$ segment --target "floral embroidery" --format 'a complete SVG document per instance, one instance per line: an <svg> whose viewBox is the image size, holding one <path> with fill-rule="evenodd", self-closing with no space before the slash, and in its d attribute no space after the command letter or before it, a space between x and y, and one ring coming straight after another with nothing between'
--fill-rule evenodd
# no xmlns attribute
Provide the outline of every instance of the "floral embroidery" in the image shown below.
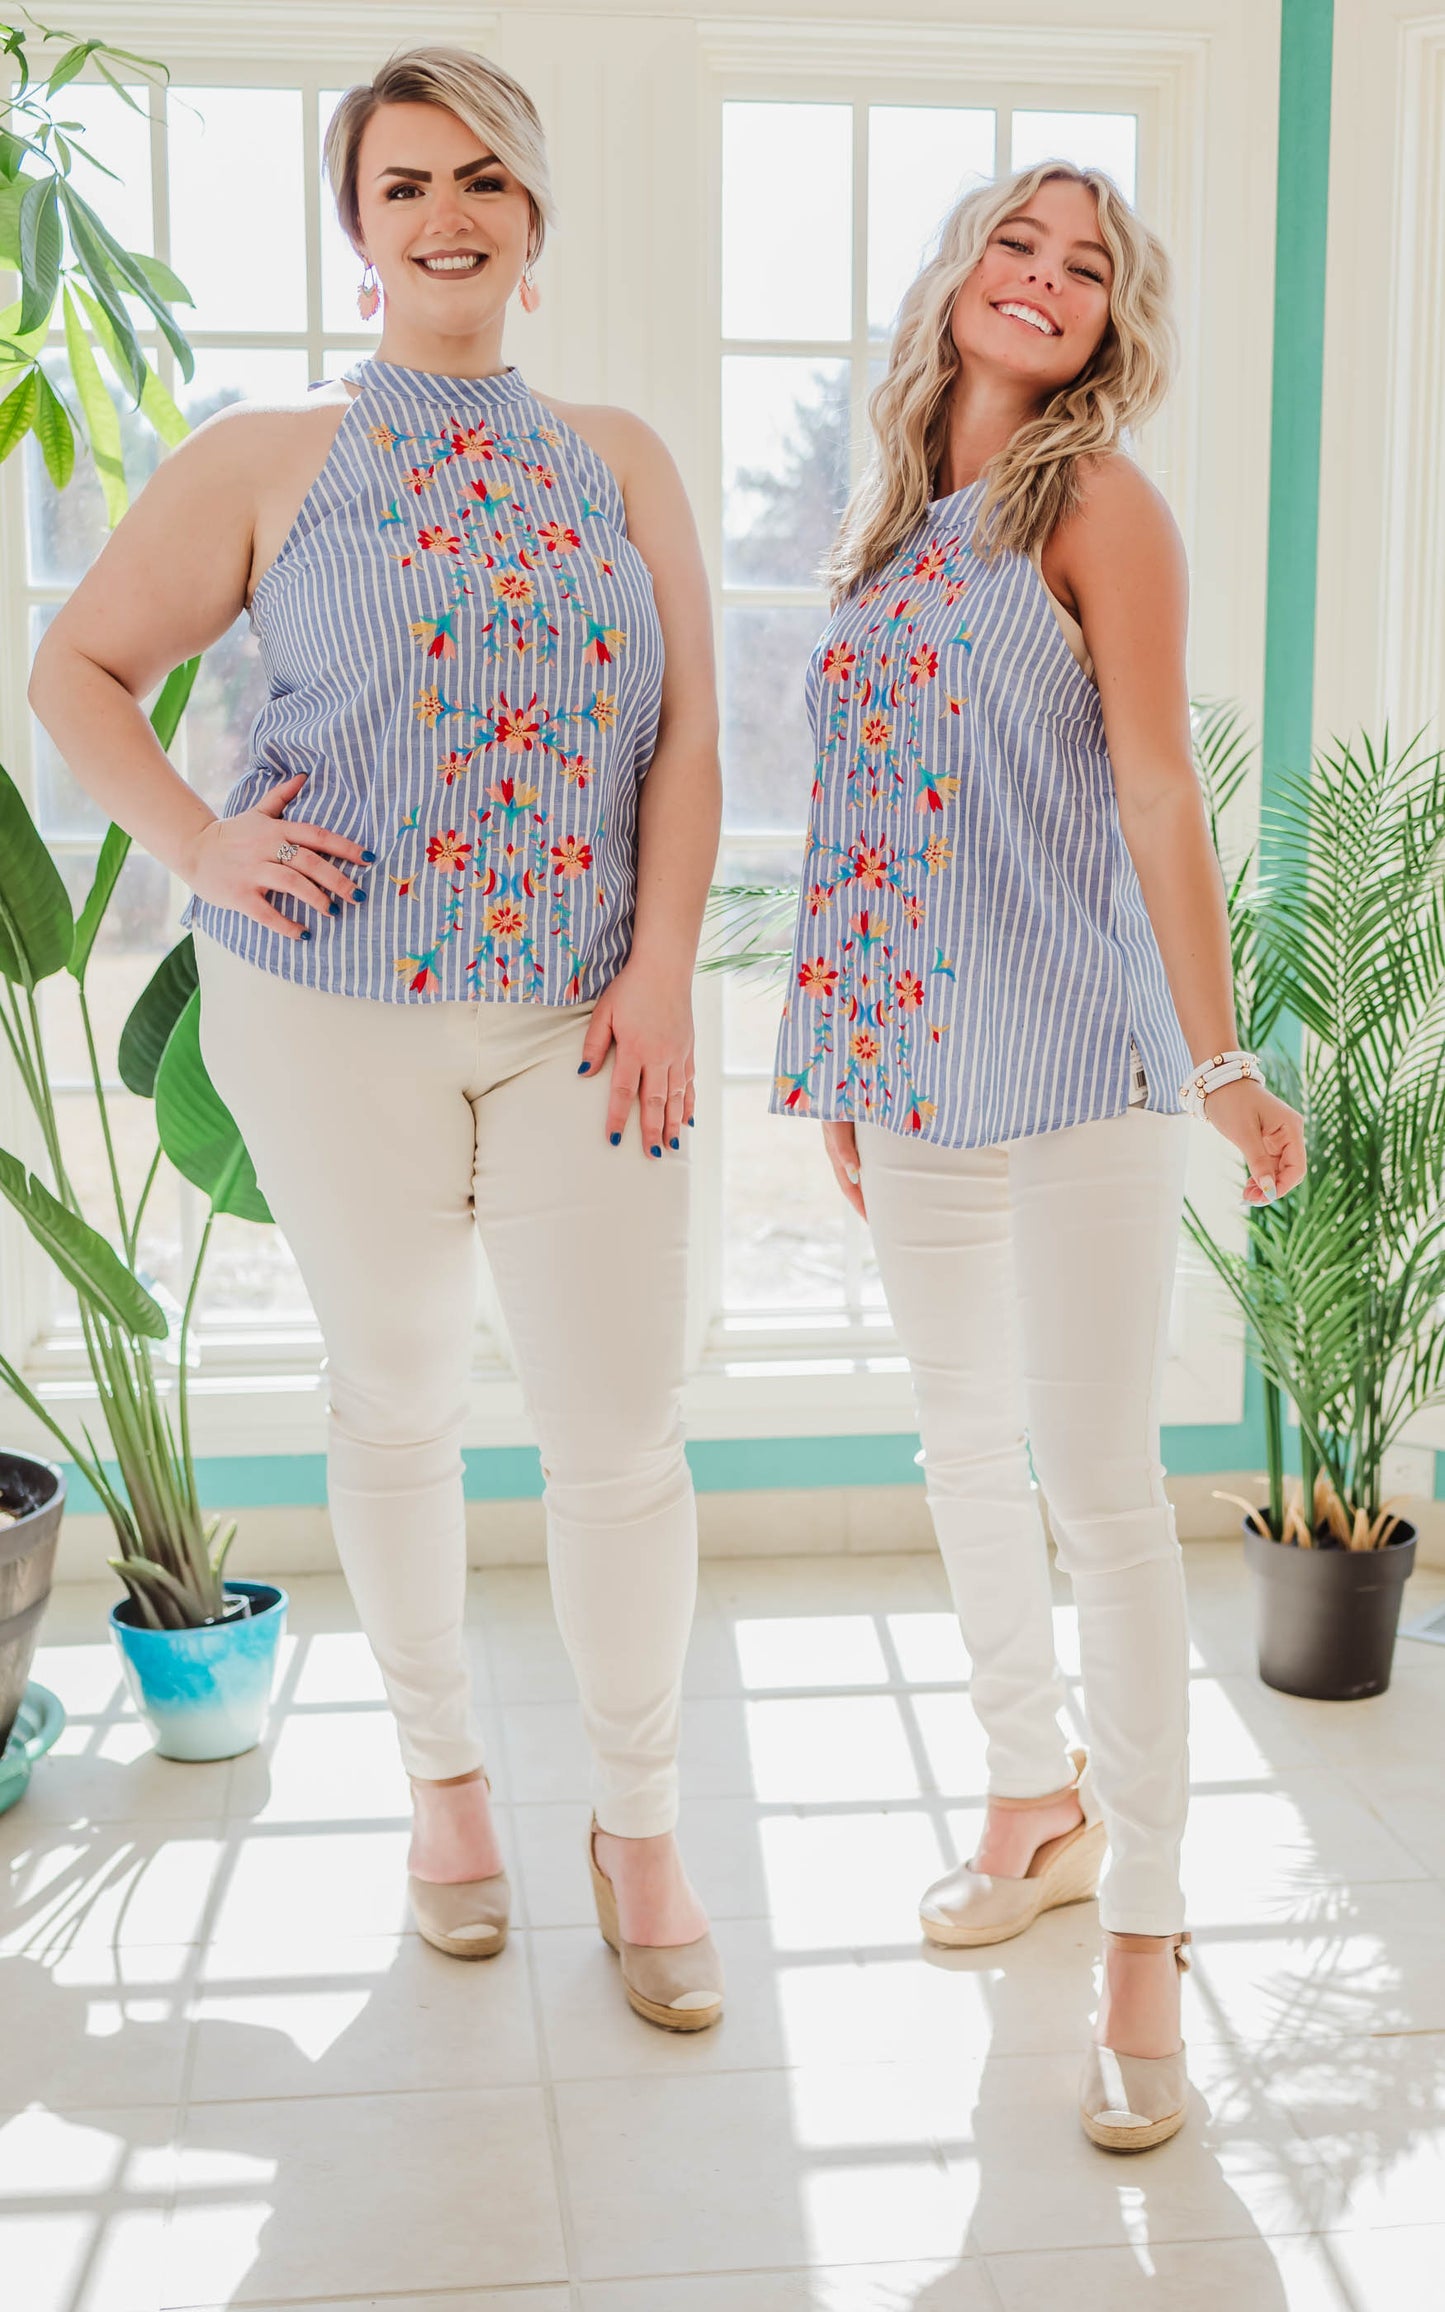
<svg viewBox="0 0 1445 2312"><path fill-rule="evenodd" d="M833 925L822 953L802 952L787 1016L806 1003L805 1044L792 1055L805 1063L776 1076L777 1104L786 1112L809 1113L827 1085L830 1110L921 1131L937 1111L917 1083L919 1047L937 1045L947 1024L930 1013L930 982L952 980L952 966L939 948L932 967L896 946L900 931L915 935L927 921L926 885L952 863L951 811L961 782L938 767L933 743L939 714L958 714L966 704L940 677L957 669L937 642L937 604L951 612L967 592L972 549L962 536L948 534L906 551L847 607L853 638L830 632L815 651L819 748L813 780L814 828L808 839L800 920ZM856 840L830 841L816 832L840 787L848 811L858 810L863 828ZM961 619L950 641L970 653L973 639ZM872 611L864 632L857 634L857 613Z"/></svg>
<svg viewBox="0 0 1445 2312"><path fill-rule="evenodd" d="M438 964L445 947L469 941L463 976L478 993L544 995L555 957L564 1001L576 1000L610 897L601 868L606 830L601 823L558 823L573 798L589 793L605 767L597 749L619 727L615 677L630 640L596 581L616 577L614 553L582 554L589 525L609 526L605 509L581 495L579 513L534 515L522 482L544 495L556 491L562 434L544 423L510 433L499 423L455 421L410 434L389 423L368 427L366 438L380 457L396 461L396 484L377 527L398 567L435 570L448 597L406 625L430 676L411 703L416 723L443 739L435 766L439 787L458 796L457 826L425 832L415 810L396 828L382 855L398 897L418 897L422 872L435 872L445 895L432 946L394 959L409 994L427 994L442 984ZM581 663L614 684L560 704L548 699L544 671L556 660L565 618L575 625ZM492 671L473 697L457 666L474 662ZM462 620L469 648L466 662L458 656Z"/></svg>

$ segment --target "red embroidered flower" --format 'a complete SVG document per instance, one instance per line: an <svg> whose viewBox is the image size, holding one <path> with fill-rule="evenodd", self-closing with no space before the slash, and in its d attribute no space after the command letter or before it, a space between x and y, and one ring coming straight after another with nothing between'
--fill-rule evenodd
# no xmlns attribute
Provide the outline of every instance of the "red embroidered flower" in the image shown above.
<svg viewBox="0 0 1445 2312"><path fill-rule="evenodd" d="M946 566L947 557L942 546L935 542L923 551L913 563L911 574L930 582L941 576Z"/></svg>
<svg viewBox="0 0 1445 2312"><path fill-rule="evenodd" d="M404 486L419 495L434 484L434 469L414 466L409 469Z"/></svg>
<svg viewBox="0 0 1445 2312"><path fill-rule="evenodd" d="M499 709L496 716L495 740L512 752L531 752L540 732L542 719L535 711L537 702L535 692L526 706L510 707L504 696L499 696Z"/></svg>
<svg viewBox="0 0 1445 2312"><path fill-rule="evenodd" d="M427 845L427 859L430 864L443 871L453 871L463 869L471 855L473 846L462 838L455 829L430 836Z"/></svg>
<svg viewBox="0 0 1445 2312"><path fill-rule="evenodd" d="M914 895L905 894L902 901L905 920L910 928L917 929L923 924L925 910L922 901Z"/></svg>
<svg viewBox="0 0 1445 2312"><path fill-rule="evenodd" d="M419 531L416 545L422 552L446 553L457 557L462 549L460 537L447 531L443 526Z"/></svg>
<svg viewBox="0 0 1445 2312"><path fill-rule="evenodd" d="M834 642L824 653L821 670L822 680L840 683L846 681L857 661L857 652L845 642Z"/></svg>
<svg viewBox="0 0 1445 2312"><path fill-rule="evenodd" d="M905 972L899 975L895 983L895 993L900 1007L904 1009L921 1009L924 998L924 986L918 975L912 972Z"/></svg>
<svg viewBox="0 0 1445 2312"><path fill-rule="evenodd" d="M853 879L872 889L884 889L889 881L887 853L880 847L866 847L858 844L850 854L850 866Z"/></svg>
<svg viewBox="0 0 1445 2312"><path fill-rule="evenodd" d="M886 749L891 741L891 727L886 716L880 713L873 713L864 718L861 731L861 742L864 747L874 751Z"/></svg>
<svg viewBox="0 0 1445 2312"><path fill-rule="evenodd" d="M914 685L933 679L938 670L938 655L936 650L929 646L920 646L908 658L909 681Z"/></svg>
<svg viewBox="0 0 1445 2312"><path fill-rule="evenodd" d="M454 431L451 438L453 456L486 461L493 460L498 438L484 423Z"/></svg>
<svg viewBox="0 0 1445 2312"><path fill-rule="evenodd" d="M555 519L540 527L537 534L541 543L551 552L563 554L571 553L581 546L579 532Z"/></svg>
<svg viewBox="0 0 1445 2312"><path fill-rule="evenodd" d="M871 1030L866 1028L856 1031L850 1040L850 1054L866 1067L876 1062L880 1055L880 1044Z"/></svg>
<svg viewBox="0 0 1445 2312"><path fill-rule="evenodd" d="M803 993L812 997L819 998L831 995L838 984L839 972L827 964L826 959L821 956L803 964L798 973L798 984Z"/></svg>
<svg viewBox="0 0 1445 2312"><path fill-rule="evenodd" d="M551 846L551 855L555 873L567 880L576 879L589 871L594 863L591 845L578 836L570 836Z"/></svg>
<svg viewBox="0 0 1445 2312"><path fill-rule="evenodd" d="M519 936L525 928L525 916L521 907L514 901L504 900L486 909L484 917L485 932L493 937L505 939Z"/></svg>
<svg viewBox="0 0 1445 2312"><path fill-rule="evenodd" d="M807 902L809 915L815 918L831 904L833 893L823 885L815 883L811 887L808 894Z"/></svg>
<svg viewBox="0 0 1445 2312"><path fill-rule="evenodd" d="M558 767L568 783L576 786L580 791L586 788L595 774L595 768L582 753L572 755L561 754L558 758Z"/></svg>
<svg viewBox="0 0 1445 2312"><path fill-rule="evenodd" d="M471 756L469 752L451 751L438 764L438 775L444 784L449 786L455 782L456 778L470 767Z"/></svg>

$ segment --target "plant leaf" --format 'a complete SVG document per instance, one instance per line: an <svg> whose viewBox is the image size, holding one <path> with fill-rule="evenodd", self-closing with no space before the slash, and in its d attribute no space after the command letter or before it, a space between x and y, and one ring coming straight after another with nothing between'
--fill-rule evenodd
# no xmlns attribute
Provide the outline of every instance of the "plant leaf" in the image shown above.
<svg viewBox="0 0 1445 2312"><path fill-rule="evenodd" d="M87 272L94 281L96 265L145 303L174 352L183 377L189 382L194 372L194 356L188 341L176 322L164 297L157 292L132 254L120 246L91 207L69 182L60 182L59 192L79 255L82 237L91 253L82 257Z"/></svg>
<svg viewBox="0 0 1445 2312"><path fill-rule="evenodd" d="M63 186L62 195L74 250L95 298L110 323L121 381L138 401L143 388L146 365L134 329L113 278L106 252L90 225L91 211L70 186Z"/></svg>
<svg viewBox="0 0 1445 2312"><path fill-rule="evenodd" d="M59 281L62 237L58 205L60 180L53 176L36 180L27 188L21 204L19 226L22 290L20 325L22 332L46 324L54 306Z"/></svg>
<svg viewBox="0 0 1445 2312"><path fill-rule="evenodd" d="M267 1224L272 1219L238 1128L210 1079L200 1049L199 1028L201 998L194 993L174 1026L160 1062L155 1085L157 1125L162 1146L175 1167L210 1199L212 1210Z"/></svg>
<svg viewBox="0 0 1445 2312"><path fill-rule="evenodd" d="M22 1216L29 1230L84 1301L128 1335L164 1340L169 1327L163 1310L103 1237L61 1202L11 1154L0 1149L0 1190Z"/></svg>
<svg viewBox="0 0 1445 2312"><path fill-rule="evenodd" d="M143 373L139 403L140 410L167 446L173 446L191 430L188 422L143 356L140 361ZM134 386L126 354L122 351L109 315L90 293L76 285L76 294L85 310L95 336L120 383L133 391Z"/></svg>
<svg viewBox="0 0 1445 2312"><path fill-rule="evenodd" d="M68 283L63 294L66 345L70 369L88 432L90 450L104 498L108 526L114 528L130 502L123 461L120 419L105 385L82 322L75 297Z"/></svg>
<svg viewBox="0 0 1445 2312"><path fill-rule="evenodd" d="M197 988L198 979L193 939L188 935L164 957L132 1009L120 1034L117 1066L123 1083L133 1092L148 1099L155 1096L157 1072L170 1035Z"/></svg>
<svg viewBox="0 0 1445 2312"><path fill-rule="evenodd" d="M93 51L101 44L95 40L89 40L77 44L67 51L53 71L48 75L45 85L48 98L53 99L57 92L75 78L84 67Z"/></svg>
<svg viewBox="0 0 1445 2312"><path fill-rule="evenodd" d="M33 367L0 405L0 462L6 459L30 430L37 401L36 371Z"/></svg>
<svg viewBox="0 0 1445 2312"><path fill-rule="evenodd" d="M34 372L38 396L33 425L51 481L57 492L66 489L74 470L76 453L74 428L68 410L55 392L43 370L37 366Z"/></svg>
<svg viewBox="0 0 1445 2312"><path fill-rule="evenodd" d="M167 302L194 305L194 299L185 285L169 267L153 256L137 251L127 252L133 265L140 271L156 294Z"/></svg>
<svg viewBox="0 0 1445 2312"><path fill-rule="evenodd" d="M0 764L0 976L29 988L66 966L74 943L74 925L66 887L13 780Z"/></svg>

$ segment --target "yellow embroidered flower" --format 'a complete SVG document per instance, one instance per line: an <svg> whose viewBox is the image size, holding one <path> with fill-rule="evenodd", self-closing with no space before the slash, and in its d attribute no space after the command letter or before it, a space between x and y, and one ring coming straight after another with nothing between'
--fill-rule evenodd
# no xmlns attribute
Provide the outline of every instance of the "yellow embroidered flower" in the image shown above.
<svg viewBox="0 0 1445 2312"><path fill-rule="evenodd" d="M390 428L383 424L377 424L367 429L367 437L371 443L381 449L390 449L395 446L398 438Z"/></svg>
<svg viewBox="0 0 1445 2312"><path fill-rule="evenodd" d="M439 691L434 688L423 689L413 703L413 711L424 727L432 728L446 710L445 703Z"/></svg>

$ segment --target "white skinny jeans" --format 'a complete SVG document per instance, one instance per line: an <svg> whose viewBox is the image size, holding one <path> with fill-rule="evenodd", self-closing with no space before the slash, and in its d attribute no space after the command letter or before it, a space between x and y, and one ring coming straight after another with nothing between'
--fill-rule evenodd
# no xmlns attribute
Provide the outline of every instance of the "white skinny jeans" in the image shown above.
<svg viewBox="0 0 1445 2312"><path fill-rule="evenodd" d="M913 1377L931 1511L972 1668L971 1698L986 1734L990 1793L1025 1798L1061 1789L1073 1776L1057 1715L1066 1695L1055 1657L1045 1534L1031 1486L1025 1436L1076 1603L1092 1766L1111 1853L1099 1896L1101 1923L1112 1931L1167 1935L1185 1924L1178 1860L1187 1809L1188 1643L1182 1560L1159 1457L1159 1402L1187 1152L1188 1119L1134 1108L1119 1116L987 1148L962 1150L926 1145L866 1124L857 1127L862 1185L885 1292Z"/></svg>
<svg viewBox="0 0 1445 2312"><path fill-rule="evenodd" d="M615 1149L603 1129L611 1062L586 1079L577 1075L590 1008L478 1002L392 1003L327 994L283 981L198 934L204 1058L244 1137L271 1210L289 1240L324 1334L329 1392L328 1495L338 1554L394 1710L405 1769L438 1780L481 1765L463 1638L466 1568L461 1443L468 1398L479 1233L490 1263L544 1465L548 1556L557 1621L579 1684L600 1825L621 1836L650 1836L675 1827L680 1683L697 1588L697 1521L680 1420L689 1183L686 1151L648 1158L633 1121Z"/></svg>

